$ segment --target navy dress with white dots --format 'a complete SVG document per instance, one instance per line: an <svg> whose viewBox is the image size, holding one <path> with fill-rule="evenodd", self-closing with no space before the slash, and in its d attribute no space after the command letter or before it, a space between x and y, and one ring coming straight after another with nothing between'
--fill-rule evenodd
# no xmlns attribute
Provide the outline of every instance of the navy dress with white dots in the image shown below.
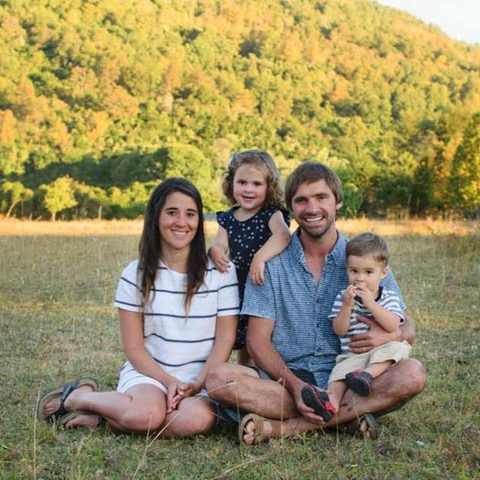
<svg viewBox="0 0 480 480"><path fill-rule="evenodd" d="M228 237L230 259L235 264L239 284L240 306L242 306L246 280L248 276L250 266L254 255L266 242L272 234L268 225L271 217L276 211L280 210L284 217L286 224L290 225L290 217L287 209L276 207L269 207L262 209L249 219L244 221L238 221L234 216L234 212L238 207L234 207L229 210L217 212L217 223L226 230ZM240 315L237 331L237 336L234 349L240 349L245 346L248 318L247 316Z"/></svg>

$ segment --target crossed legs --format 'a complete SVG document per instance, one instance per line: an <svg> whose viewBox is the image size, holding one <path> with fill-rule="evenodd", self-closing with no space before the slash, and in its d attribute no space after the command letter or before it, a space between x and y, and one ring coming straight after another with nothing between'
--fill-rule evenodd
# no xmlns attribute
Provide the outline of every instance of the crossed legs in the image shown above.
<svg viewBox="0 0 480 480"><path fill-rule="evenodd" d="M90 387L86 385L74 390L65 401L66 411L85 410L92 413L77 416L65 424L66 428L83 427L91 427L97 425L99 417L103 417L111 429L122 432L150 434L156 433L159 437L171 438L187 437L206 432L212 428L215 422L214 409L211 401L204 397L192 397L182 400L176 410L170 414L166 414L166 395L157 387L150 385L138 385L129 389L126 393L112 392L93 392ZM57 410L61 400L57 398L47 403L44 409L47 416Z"/></svg>
<svg viewBox="0 0 480 480"><path fill-rule="evenodd" d="M289 436L321 428L329 428L339 424L351 422L366 413L387 412L408 401L423 390L426 379L424 368L421 363L414 359L403 359L373 381L373 393L367 397L361 397L350 391L346 392L340 406L339 412L327 423L320 424L312 423L300 415L291 396L280 383L269 380L260 379L254 370L238 365L222 364L211 369L206 380L206 386L211 398L230 408L257 414L268 419L264 423L263 437L268 438L278 435ZM252 444L252 426L246 423L244 441ZM281 421L281 429L276 423L272 429L272 421Z"/></svg>

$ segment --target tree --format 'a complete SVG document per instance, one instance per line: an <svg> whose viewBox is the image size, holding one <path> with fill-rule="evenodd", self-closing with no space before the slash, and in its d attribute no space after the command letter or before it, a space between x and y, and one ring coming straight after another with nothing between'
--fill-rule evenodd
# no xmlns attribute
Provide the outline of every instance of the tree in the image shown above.
<svg viewBox="0 0 480 480"><path fill-rule="evenodd" d="M14 208L19 202L32 200L34 193L31 189L25 187L21 182L16 181L12 182L6 181L2 185L1 190L2 194L7 197L10 204L6 213L7 219L11 214Z"/></svg>
<svg viewBox="0 0 480 480"><path fill-rule="evenodd" d="M43 204L50 213L52 222L56 220L56 214L66 209L76 206L78 202L75 199L73 191L74 181L69 177L60 177L50 184L46 185L41 185L40 189L44 192Z"/></svg>
<svg viewBox="0 0 480 480"><path fill-rule="evenodd" d="M465 211L478 213L480 208L480 113L477 113L472 119L465 131L464 138L457 151L454 158L450 183L450 194L453 205Z"/></svg>

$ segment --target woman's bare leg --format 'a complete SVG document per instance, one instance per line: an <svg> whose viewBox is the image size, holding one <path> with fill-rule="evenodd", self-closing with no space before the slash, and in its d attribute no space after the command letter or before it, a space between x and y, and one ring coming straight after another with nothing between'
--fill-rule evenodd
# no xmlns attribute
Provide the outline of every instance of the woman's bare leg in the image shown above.
<svg viewBox="0 0 480 480"><path fill-rule="evenodd" d="M166 413L166 395L158 388L152 385L144 384L130 388L126 393L112 392L92 392L88 386L78 388L72 392L66 400L64 406L67 411L82 410L87 410L104 418L112 429L124 432L131 432L146 433L159 429L164 422ZM65 424L68 429L76 426L92 426L93 419L88 415L82 415ZM47 415L56 411L60 403L60 398L55 398L44 407Z"/></svg>
<svg viewBox="0 0 480 480"><path fill-rule="evenodd" d="M177 438L188 437L200 434L207 433L214 425L216 420L214 403L206 397L196 396L183 399L180 403L175 411L167 415L163 424L158 433L159 436L165 438Z"/></svg>

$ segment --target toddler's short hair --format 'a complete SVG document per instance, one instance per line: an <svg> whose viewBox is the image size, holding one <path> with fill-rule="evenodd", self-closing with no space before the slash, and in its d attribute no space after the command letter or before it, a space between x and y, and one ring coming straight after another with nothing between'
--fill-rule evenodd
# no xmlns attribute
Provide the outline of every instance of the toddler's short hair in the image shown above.
<svg viewBox="0 0 480 480"><path fill-rule="evenodd" d="M381 236L370 232L366 232L356 236L347 242L346 251L347 260L349 256L356 256L360 257L370 255L377 261L387 267L389 256L389 250L386 242Z"/></svg>

